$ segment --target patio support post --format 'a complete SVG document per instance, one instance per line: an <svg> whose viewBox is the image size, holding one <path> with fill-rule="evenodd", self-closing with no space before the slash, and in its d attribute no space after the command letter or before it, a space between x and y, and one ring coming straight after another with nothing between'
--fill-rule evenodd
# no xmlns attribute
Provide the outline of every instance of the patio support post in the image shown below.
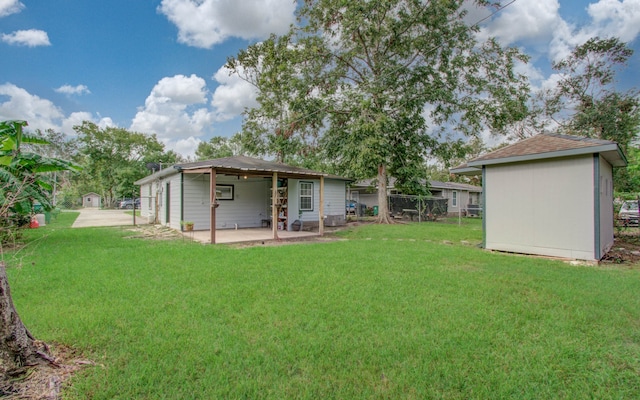
<svg viewBox="0 0 640 400"><path fill-rule="evenodd" d="M278 218L277 197L278 193L277 189L278 175L275 171L272 176L272 186L271 201L272 221L271 225L273 234L273 239L276 240L278 239L277 228L278 230Z"/></svg>
<svg viewBox="0 0 640 400"><path fill-rule="evenodd" d="M319 235L323 237L324 231L324 176L320 176L320 194L319 215Z"/></svg>
<svg viewBox="0 0 640 400"><path fill-rule="evenodd" d="M210 175L210 243L215 245L216 221L216 195L215 197L216 191L216 170L213 168L211 168Z"/></svg>

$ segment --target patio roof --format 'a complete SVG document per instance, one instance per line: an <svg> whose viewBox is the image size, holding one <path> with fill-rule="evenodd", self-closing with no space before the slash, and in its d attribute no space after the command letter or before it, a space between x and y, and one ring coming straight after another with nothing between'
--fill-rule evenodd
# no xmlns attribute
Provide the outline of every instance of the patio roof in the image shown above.
<svg viewBox="0 0 640 400"><path fill-rule="evenodd" d="M350 181L351 179L308 169L289 165L272 161L268 161L245 156L235 156L222 158L174 165L173 167L162 170L137 181L134 183L139 185L147 183L152 180L180 172L187 173L208 173L214 168L217 175L226 175L243 176L241 175L270 177L276 172L280 178L318 178L322 177L339 180Z"/></svg>
<svg viewBox="0 0 640 400"><path fill-rule="evenodd" d="M244 175L270 177L273 173L277 173L280 178L298 178L321 177L349 181L350 179L313 170L289 165L281 163L244 156L234 156L223 158L175 165L174 168L186 173L195 172L206 172L215 169L217 174Z"/></svg>

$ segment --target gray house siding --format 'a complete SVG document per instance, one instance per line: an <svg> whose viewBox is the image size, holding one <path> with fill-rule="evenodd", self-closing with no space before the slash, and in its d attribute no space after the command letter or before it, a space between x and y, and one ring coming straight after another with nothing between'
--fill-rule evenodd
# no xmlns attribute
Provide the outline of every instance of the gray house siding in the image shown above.
<svg viewBox="0 0 640 400"><path fill-rule="evenodd" d="M167 220L166 212L162 213L166 223L173 229L180 229L180 223L183 218L181 214L182 208L182 175L179 174L164 182L170 184L169 189L169 219ZM165 200L167 194L165 189ZM165 212L167 206L165 204Z"/></svg>
<svg viewBox="0 0 640 400"><path fill-rule="evenodd" d="M296 220L300 220L309 223L316 223L319 221L320 197L320 180L314 179L289 179L288 188L289 192L288 195L289 210L288 223L289 227ZM339 180L325 179L324 186L325 190L324 203L324 215L328 218L324 221L328 225L340 224L345 222L345 212L346 186L344 181ZM309 182L313 184L313 209L308 211L300 211L300 182Z"/></svg>
<svg viewBox="0 0 640 400"><path fill-rule="evenodd" d="M230 177L219 176L215 179L217 185L233 186L233 199L218 199L219 206L216 210L216 229L227 229L260 227L262 219L270 219L269 207L267 203L267 196L269 192L269 180L260 178L256 179L240 180ZM183 186L184 210L183 219L194 222L194 230L210 230L210 174L189 175L185 173Z"/></svg>

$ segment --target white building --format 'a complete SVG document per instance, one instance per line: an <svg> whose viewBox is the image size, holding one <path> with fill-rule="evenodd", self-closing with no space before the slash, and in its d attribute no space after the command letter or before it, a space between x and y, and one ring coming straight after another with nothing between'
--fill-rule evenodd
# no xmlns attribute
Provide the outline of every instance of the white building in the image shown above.
<svg viewBox="0 0 640 400"><path fill-rule="evenodd" d="M540 134L484 155L451 170L452 174L482 174L483 187L484 245L486 249L586 260L600 260L611 247L614 241L613 168L626 166L626 159L616 142L556 134Z"/></svg>

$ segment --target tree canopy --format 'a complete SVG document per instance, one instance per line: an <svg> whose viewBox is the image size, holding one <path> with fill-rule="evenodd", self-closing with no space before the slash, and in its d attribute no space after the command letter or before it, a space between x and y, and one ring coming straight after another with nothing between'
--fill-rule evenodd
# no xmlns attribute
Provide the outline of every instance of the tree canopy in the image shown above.
<svg viewBox="0 0 640 400"><path fill-rule="evenodd" d="M114 205L117 198L122 197L129 197L138 193L138 188L133 182L149 174L148 163L174 164L179 157L174 151L165 151L164 145L158 141L155 135L148 135L129 131L122 128L111 127L101 128L92 122L85 121L82 125L74 127L78 134L79 152L79 161L84 167L83 173L79 179L79 183L84 185L86 189L100 193L107 208Z"/></svg>
<svg viewBox="0 0 640 400"><path fill-rule="evenodd" d="M261 135L276 135L283 130L292 138L296 132L309 132L318 136L318 144L337 172L359 179L377 176L379 191L379 220L389 222L386 204L386 185L388 176L395 176L399 187L418 193L424 187L420 182L424 175L426 157L448 149L443 144L451 137L476 136L485 126L498 131L526 115L527 84L513 69L515 61L526 59L518 50L502 47L494 40L477 43L476 26L465 21L467 1L378 0L363 2L347 2L339 0L306 0L299 11L299 24L287 36L271 38L268 43L254 46L234 60L236 69L241 65L247 75L264 77L271 85L257 85L260 106L255 113L264 113L271 108L261 99L278 99L268 102L288 111L281 124L273 127L263 123ZM489 6L489 1L476 1L479 6ZM251 123L260 123L260 119L250 118Z"/></svg>
<svg viewBox="0 0 640 400"><path fill-rule="evenodd" d="M616 88L616 71L625 66L628 59L634 51L617 38L603 39L596 37L577 47L564 59L552 65L560 74L561 78L547 100L546 108L548 115L559 123L559 130L571 134L616 141L626 153L629 146L637 138L640 125L640 107L637 90L621 91Z"/></svg>

